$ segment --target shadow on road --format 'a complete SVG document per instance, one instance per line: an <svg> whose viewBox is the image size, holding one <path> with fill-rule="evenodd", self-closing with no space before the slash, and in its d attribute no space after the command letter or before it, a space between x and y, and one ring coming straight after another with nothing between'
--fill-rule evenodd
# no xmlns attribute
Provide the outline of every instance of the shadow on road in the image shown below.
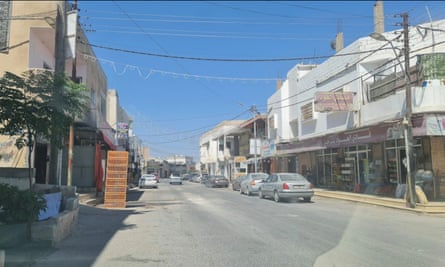
<svg viewBox="0 0 445 267"><path fill-rule="evenodd" d="M78 224L74 232L60 244L59 248L52 253L43 255L35 261L35 266L92 266L105 247L117 231L135 228L137 226L123 223L129 215L139 214L139 212L132 210L119 210L105 209L82 205L79 212ZM137 194L132 194L129 195L138 197ZM23 266L30 266L28 265L20 265Z"/></svg>

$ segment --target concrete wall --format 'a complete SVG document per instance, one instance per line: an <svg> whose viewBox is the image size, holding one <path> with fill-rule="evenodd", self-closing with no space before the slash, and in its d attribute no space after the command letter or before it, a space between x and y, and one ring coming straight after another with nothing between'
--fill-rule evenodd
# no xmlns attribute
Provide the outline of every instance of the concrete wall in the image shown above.
<svg viewBox="0 0 445 267"><path fill-rule="evenodd" d="M95 187L94 169L94 165L95 147L91 146L85 147L75 146L73 152L75 156L73 158L73 178L72 184L79 187Z"/></svg>
<svg viewBox="0 0 445 267"><path fill-rule="evenodd" d="M14 186L16 186L21 190L25 190L29 189L29 177L28 168L0 168L0 183L7 184ZM35 169L31 169L32 183L33 185L35 182Z"/></svg>

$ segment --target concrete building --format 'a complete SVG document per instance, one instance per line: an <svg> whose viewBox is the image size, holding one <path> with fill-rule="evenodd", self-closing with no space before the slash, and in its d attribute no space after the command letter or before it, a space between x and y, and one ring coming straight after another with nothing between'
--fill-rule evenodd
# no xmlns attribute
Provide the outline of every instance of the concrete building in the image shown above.
<svg viewBox="0 0 445 267"><path fill-rule="evenodd" d="M177 175L181 175L195 171L195 164L192 157L183 155L173 155L166 158L166 162L168 163L169 167L169 173Z"/></svg>
<svg viewBox="0 0 445 267"><path fill-rule="evenodd" d="M200 154L201 172L216 175L223 175L230 179L233 179L242 174L249 172L254 172L254 166L256 165L258 171L268 171L267 166L262 163L261 152L261 144L260 140L264 140L266 136L265 128L266 130L265 116L257 115L253 118L248 120L242 120L224 121L200 137ZM255 148L254 135L257 134L256 150Z"/></svg>
<svg viewBox="0 0 445 267"><path fill-rule="evenodd" d="M427 170L434 174L435 178L426 193L430 200L445 196L444 175L445 143L444 138L445 104L445 91L443 67L445 63L445 34L439 30L445 26L445 20L408 27L410 68L406 73L403 68L404 58L398 55L399 51L403 51L404 37L399 35L400 42L391 39L398 36L391 31L382 34L393 43L378 41L370 37L360 38L318 66L298 65L288 72L287 79L283 84L268 100L268 121L269 143L268 158L275 171L294 171L304 173L318 186L358 192L393 196L398 185L406 183L406 169L403 163L406 155L403 120L406 114L406 101L405 78L409 77L412 94L412 129L414 136L414 170Z"/></svg>
<svg viewBox="0 0 445 267"><path fill-rule="evenodd" d="M0 1L1 18L9 18L0 20L0 72L8 71L18 74L31 69L44 69L55 70L58 65L62 66L67 74L75 81L84 84L89 90L90 101L88 110L82 118L76 118L74 129L73 167L72 171L73 177L72 184L81 187L90 187L96 185L96 178L94 174L96 152L94 146L99 145L102 152L100 157L104 159L106 150L115 148L112 132L107 131L108 125L106 117L107 79L99 63L90 59L95 57L93 50L87 45L88 41L82 29L77 22L77 9L65 1ZM57 180L54 169L51 163L55 162L57 157L52 153L50 145L47 140L37 140L33 155L32 166L35 170L37 183L66 184L68 156L67 147L63 152L61 180ZM26 163L22 158L26 152L13 150L13 155L1 166L16 167L28 167ZM1 137L0 143L13 144L10 137ZM67 47L63 47L60 39L67 40ZM61 22L57 24L57 14L60 14ZM55 33L60 32L60 36Z"/></svg>

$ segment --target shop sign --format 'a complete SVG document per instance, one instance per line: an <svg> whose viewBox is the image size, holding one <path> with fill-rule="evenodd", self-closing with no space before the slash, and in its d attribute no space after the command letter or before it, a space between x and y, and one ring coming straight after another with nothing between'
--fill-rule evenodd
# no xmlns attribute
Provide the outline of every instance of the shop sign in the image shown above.
<svg viewBox="0 0 445 267"><path fill-rule="evenodd" d="M269 157L275 155L276 151L276 146L274 142L275 141L263 140L262 145L262 156L265 157Z"/></svg>
<svg viewBox="0 0 445 267"><path fill-rule="evenodd" d="M117 125L117 131L120 132L127 132L129 128L129 124L125 122L118 122Z"/></svg>
<svg viewBox="0 0 445 267"><path fill-rule="evenodd" d="M342 111L349 111L353 110L353 92L315 92L315 111L319 112Z"/></svg>
<svg viewBox="0 0 445 267"><path fill-rule="evenodd" d="M365 130L360 130L352 132L346 133L342 133L333 135L326 137L324 144L327 147L336 147L340 146L351 145L367 142L371 137L371 130L369 129L363 129Z"/></svg>

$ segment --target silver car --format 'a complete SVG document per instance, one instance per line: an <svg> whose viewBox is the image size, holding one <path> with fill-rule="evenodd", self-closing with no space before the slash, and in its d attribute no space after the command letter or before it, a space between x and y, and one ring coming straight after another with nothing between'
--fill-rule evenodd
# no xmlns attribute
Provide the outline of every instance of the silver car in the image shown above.
<svg viewBox="0 0 445 267"><path fill-rule="evenodd" d="M305 202L310 202L311 198L314 194L313 186L303 175L296 173L274 173L269 176L260 186L258 194L260 198L268 197L272 197L276 202L278 202L284 199L294 199L303 198Z"/></svg>
<svg viewBox="0 0 445 267"><path fill-rule="evenodd" d="M158 188L156 176L152 174L143 174L139 180L139 184L138 185L140 189L147 188Z"/></svg>
<svg viewBox="0 0 445 267"><path fill-rule="evenodd" d="M259 173L249 173L247 174L245 179L240 183L240 194L252 195L254 193L258 193L259 187L264 180L267 179L268 175L267 173L257 172Z"/></svg>

